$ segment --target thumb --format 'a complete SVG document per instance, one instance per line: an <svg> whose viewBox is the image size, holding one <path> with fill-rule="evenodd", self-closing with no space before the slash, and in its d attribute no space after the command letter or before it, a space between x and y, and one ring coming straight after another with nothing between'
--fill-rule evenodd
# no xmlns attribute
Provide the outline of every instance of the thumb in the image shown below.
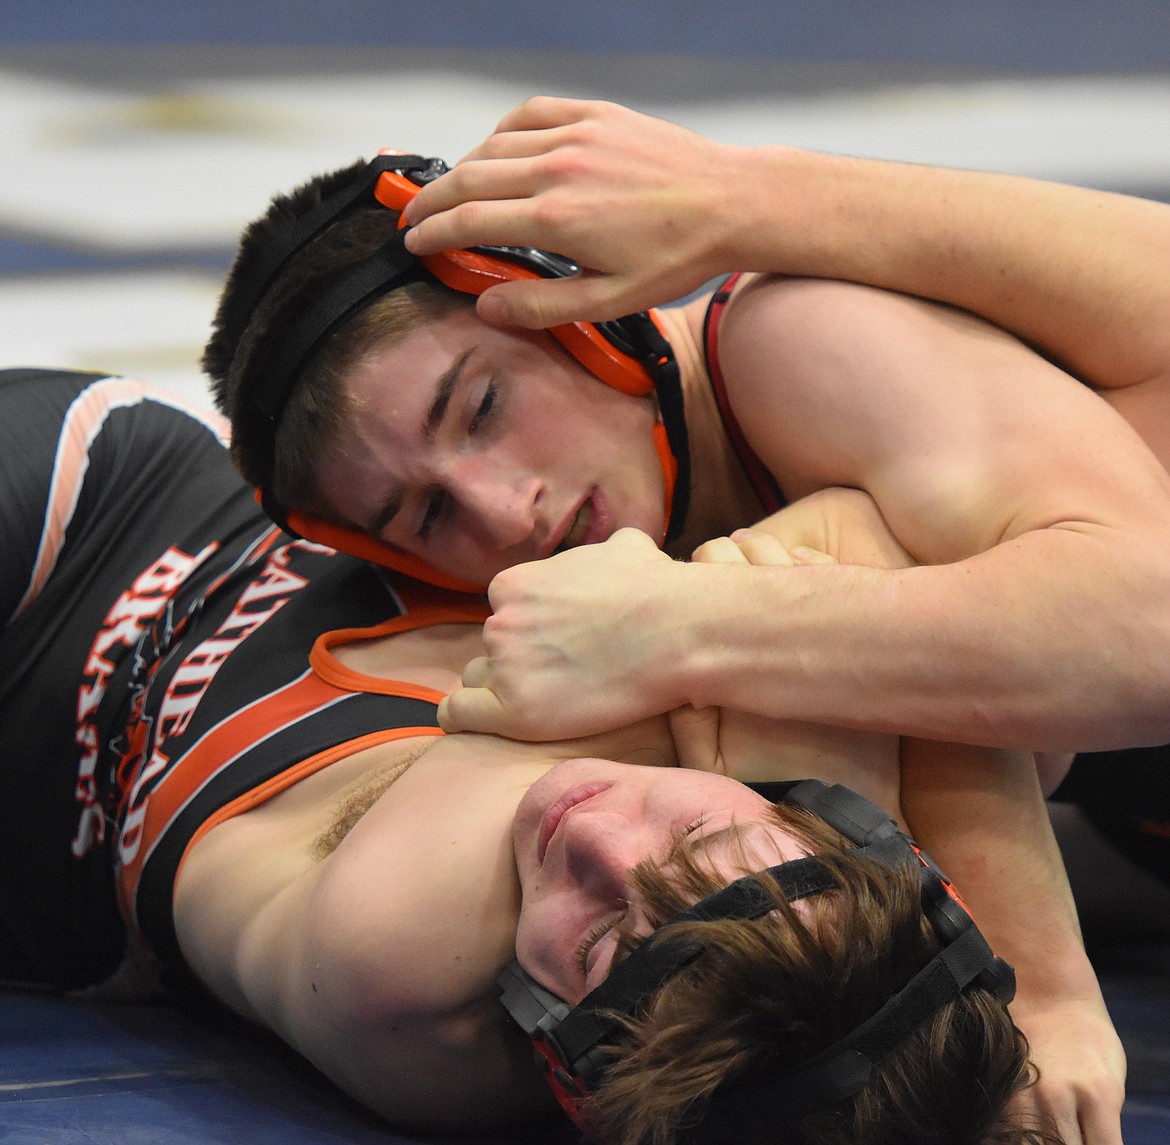
<svg viewBox="0 0 1170 1145"><path fill-rule="evenodd" d="M688 704L668 712L668 722L676 747L680 767L695 770L721 773L725 771L719 750L720 709L713 706L697 708Z"/></svg>
<svg viewBox="0 0 1170 1145"><path fill-rule="evenodd" d="M498 698L490 689L462 687L456 690L442 700L438 709L438 719L441 728L446 732L470 731L493 734L498 734L504 721L504 710Z"/></svg>

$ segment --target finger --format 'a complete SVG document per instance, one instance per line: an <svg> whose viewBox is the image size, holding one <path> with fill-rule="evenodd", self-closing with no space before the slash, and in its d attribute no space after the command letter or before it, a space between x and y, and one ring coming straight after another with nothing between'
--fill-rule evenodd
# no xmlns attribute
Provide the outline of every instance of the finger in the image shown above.
<svg viewBox="0 0 1170 1145"><path fill-rule="evenodd" d="M712 771L722 771L722 760L719 753L719 725L720 709L713 707L696 708L689 704L668 713L668 722L675 744L680 767L693 770Z"/></svg>
<svg viewBox="0 0 1170 1145"><path fill-rule="evenodd" d="M811 548L807 546L798 546L789 551L794 563L801 565L829 565L838 563L835 558L828 554Z"/></svg>
<svg viewBox="0 0 1170 1145"><path fill-rule="evenodd" d="M738 529L732 536L732 542L738 546L749 564L761 566L792 566L794 562L785 546L773 534Z"/></svg>
<svg viewBox="0 0 1170 1145"><path fill-rule="evenodd" d="M630 295L622 280L612 275L585 270L573 278L509 283L490 288L480 299L495 295L498 301L487 305L499 307L501 323L536 329L547 329L572 322L602 322L614 320L644 308L639 299Z"/></svg>
<svg viewBox="0 0 1170 1145"><path fill-rule="evenodd" d="M506 721L503 708L495 694L486 688L460 688L441 701L438 712L439 723L445 732L471 731L494 734L500 734Z"/></svg>
<svg viewBox="0 0 1170 1145"><path fill-rule="evenodd" d="M692 562L703 563L748 564L748 559L740 547L728 537L718 537L706 542L695 549L692 555Z"/></svg>
<svg viewBox="0 0 1170 1145"><path fill-rule="evenodd" d="M1071 1105L1056 1086L1056 1098L1046 1090L1039 1092L1041 1081L1012 1096L1009 1107L1017 1124L1031 1128L1039 1128L1058 1133L1060 1141L1067 1145L1078 1145L1081 1139L1074 1112L1071 1120L1076 1130L1075 1136L1068 1136L1067 1127Z"/></svg>
<svg viewBox="0 0 1170 1145"><path fill-rule="evenodd" d="M407 248L419 256L476 245L533 245L535 238L526 204L530 194L523 181L506 185L502 179L482 188L469 182L443 184L456 173L452 172L420 191L404 208L403 215L409 229L404 237Z"/></svg>
<svg viewBox="0 0 1170 1145"><path fill-rule="evenodd" d="M1090 1102L1087 1110L1082 1111L1079 1127L1074 1123L1072 1136L1065 1134L1064 1141L1078 1141L1082 1132L1084 1141L1093 1145L1123 1145L1120 1111L1109 1102Z"/></svg>
<svg viewBox="0 0 1170 1145"><path fill-rule="evenodd" d="M513 326L536 330L546 329L572 322L604 321L619 314L618 308L595 300L596 292L585 287L579 278L553 280L538 280L504 283L489 288L477 299L477 313L482 320L496 326Z"/></svg>
<svg viewBox="0 0 1170 1145"><path fill-rule="evenodd" d="M632 526L627 526L616 530L603 544L611 549L618 547L632 554L638 554L670 562L670 558L665 555L651 537L640 529Z"/></svg>
<svg viewBox="0 0 1170 1145"><path fill-rule="evenodd" d="M549 153L565 138L560 123L547 128L511 129L497 128L495 132L462 157L454 167L459 168L469 163L484 160L503 160L517 158L529 158Z"/></svg>
<svg viewBox="0 0 1170 1145"><path fill-rule="evenodd" d="M1074 1087L1070 1084L1054 1085L1050 1083L1046 1086L1043 1078L1037 1087L1032 1108L1037 1116L1043 1117L1053 1126L1061 1141L1073 1145L1082 1141L1082 1128L1079 1116L1078 1101ZM1084 1139L1098 1145L1097 1141L1086 1134Z"/></svg>
<svg viewBox="0 0 1170 1145"><path fill-rule="evenodd" d="M590 102L564 97L535 96L528 99L504 115L496 126L496 132L529 131L556 127L585 117L592 106Z"/></svg>
<svg viewBox="0 0 1170 1145"><path fill-rule="evenodd" d="M464 687L471 688L487 687L490 675L490 659L486 656L481 656L473 659L465 665L462 675L462 683Z"/></svg>

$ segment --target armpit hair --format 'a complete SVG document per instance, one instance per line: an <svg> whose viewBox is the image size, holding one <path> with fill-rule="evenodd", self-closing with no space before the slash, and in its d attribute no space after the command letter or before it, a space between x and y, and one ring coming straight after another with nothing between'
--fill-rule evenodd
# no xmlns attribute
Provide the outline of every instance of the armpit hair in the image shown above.
<svg viewBox="0 0 1170 1145"><path fill-rule="evenodd" d="M323 860L333 853L357 823L381 797L440 737L435 737L431 742L413 746L398 760L384 764L354 782L342 795L337 803L330 823L315 839L310 849L310 856L315 861Z"/></svg>

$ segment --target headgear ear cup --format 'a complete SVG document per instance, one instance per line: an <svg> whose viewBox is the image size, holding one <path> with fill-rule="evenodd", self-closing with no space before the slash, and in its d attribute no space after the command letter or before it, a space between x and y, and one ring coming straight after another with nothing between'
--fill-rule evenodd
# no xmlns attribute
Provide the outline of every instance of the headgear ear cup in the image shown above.
<svg viewBox="0 0 1170 1145"><path fill-rule="evenodd" d="M656 315L641 313L603 324L575 323L554 327L548 332L591 374L609 386L632 396L656 395L660 416L652 436L664 480L665 540L680 534L689 502L689 452L677 363ZM326 296L340 299L336 307L316 305L313 332L301 338L275 385L286 399L304 365L324 340L350 312L404 283L410 276L406 264L424 267L432 276L454 290L476 296L499 282L573 275L579 267L562 257L532 248L482 248L449 251L415 260L398 241L389 255L362 260L332 282ZM277 522L302 536L439 585L464 591L481 591L482 587L438 571L420 558L409 555L349 527L281 509L270 495L262 495L261 500ZM374 172L373 195L379 203L399 213L423 184L447 170L440 161L382 151L361 178L365 185ZM333 221L369 201L362 196L349 197ZM293 245L285 260L299 249ZM279 418L273 417L273 436Z"/></svg>
<svg viewBox="0 0 1170 1145"><path fill-rule="evenodd" d="M457 249L423 257L422 262L435 277L454 290L477 296L489 288L503 282L568 276L578 271L576 265L556 256L545 256L541 261L543 274L528 265L476 249ZM574 323L551 327L548 331L583 365L600 380L626 394L642 396L654 393L654 383L645 364L604 336L595 324ZM384 172L375 184L374 195L384 205L400 213L419 188L413 182L396 172ZM405 221L400 217L398 227L405 228Z"/></svg>
<svg viewBox="0 0 1170 1145"><path fill-rule="evenodd" d="M609 386L631 396L657 395L661 417L654 430L654 445L664 477L665 539L671 539L681 531L689 499L689 453L677 368L668 342L657 315L651 311L602 324L574 323L551 327L548 331L585 369ZM450 288L477 296L500 282L571 276L580 270L572 261L531 248L449 250L421 259L429 272ZM397 171L382 172L373 189L378 202L399 213L399 228L406 227L400 213L419 190L419 185Z"/></svg>

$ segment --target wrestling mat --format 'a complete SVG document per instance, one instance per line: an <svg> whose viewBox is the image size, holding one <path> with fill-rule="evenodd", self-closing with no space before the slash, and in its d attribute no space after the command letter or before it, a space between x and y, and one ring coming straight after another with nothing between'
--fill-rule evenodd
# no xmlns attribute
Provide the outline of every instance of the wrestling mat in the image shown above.
<svg viewBox="0 0 1170 1145"><path fill-rule="evenodd" d="M293 1053L234 1021L205 1013L191 1014L164 1007L85 1004L35 995L0 994L0 1144L9 1145L304 1145L410 1145L422 1139L397 1134L354 1105ZM1127 1050L1129 1071L1128 1099L1122 1119L1126 1145L1166 1145L1170 1140L1170 947L1133 946L1105 952L1098 961L1106 998ZM531 1132L475 1139L481 1145L568 1145L573 1135L536 1126Z"/></svg>

